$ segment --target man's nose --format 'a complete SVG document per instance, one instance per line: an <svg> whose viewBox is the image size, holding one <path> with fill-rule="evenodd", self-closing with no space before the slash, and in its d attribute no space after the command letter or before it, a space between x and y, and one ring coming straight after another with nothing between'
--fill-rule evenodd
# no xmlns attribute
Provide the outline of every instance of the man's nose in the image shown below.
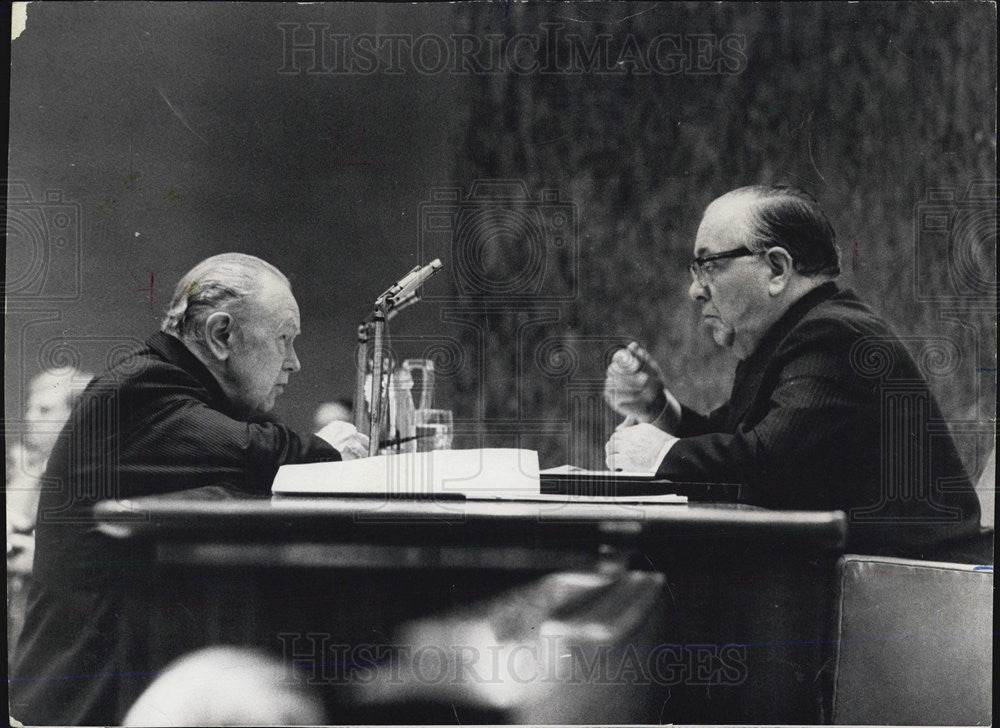
<svg viewBox="0 0 1000 728"><path fill-rule="evenodd" d="M290 348L285 363L285 368L293 373L301 370L301 365L296 353L293 348Z"/></svg>
<svg viewBox="0 0 1000 728"><path fill-rule="evenodd" d="M691 300L695 302L708 300L709 296L707 288L701 284L698 280L692 279L691 285L689 286L688 295Z"/></svg>

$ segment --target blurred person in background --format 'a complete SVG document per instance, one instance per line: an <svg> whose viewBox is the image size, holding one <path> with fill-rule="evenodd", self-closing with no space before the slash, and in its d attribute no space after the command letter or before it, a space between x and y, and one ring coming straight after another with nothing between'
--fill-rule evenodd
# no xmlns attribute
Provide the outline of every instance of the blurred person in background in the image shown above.
<svg viewBox="0 0 1000 728"><path fill-rule="evenodd" d="M34 533L40 492L43 487L42 476L56 439L69 417L73 405L94 375L72 368L41 372L30 382L25 416L26 434L10 448L7 455L5 496L6 500L7 573L7 631L8 645L14 645L20 632L26 606L26 578L30 575L34 552Z"/></svg>
<svg viewBox="0 0 1000 728"><path fill-rule="evenodd" d="M257 649L229 646L216 646L199 650L176 660L168 666L140 696L124 716L123 726L141 726L323 725L327 722L321 700L279 660Z"/></svg>
<svg viewBox="0 0 1000 728"><path fill-rule="evenodd" d="M73 405L94 375L71 368L67 370L43 371L30 382L25 417L27 430L22 440L12 445L7 455L7 473L6 500L8 539L11 532L18 534L28 534L34 529L43 472L57 437L68 419Z"/></svg>
<svg viewBox="0 0 1000 728"><path fill-rule="evenodd" d="M741 484L741 501L768 508L842 510L848 514L848 550L863 553L988 563L993 551L981 532L979 503L950 434L929 436L929 424L945 421L921 370L888 325L852 292L837 286L840 266L834 231L818 202L805 192L787 187L752 186L731 191L709 204L697 231L688 292L717 344L733 348L739 359L729 401L706 416L683 406L664 384L658 363L635 342L616 354L606 373L605 399L625 420L605 445L609 469L652 472L671 481ZM892 409L883 402L883 381L907 382L907 394L922 405Z"/></svg>
<svg viewBox="0 0 1000 728"><path fill-rule="evenodd" d="M126 591L146 570L149 564L95 528L88 512L96 502L224 484L247 493L268 494L277 469L284 464L348 459L367 456L367 439L347 423L333 422L311 437L302 437L268 414L300 365L293 343L300 330L298 307L287 278L275 267L254 256L233 253L214 256L199 263L179 281L160 331L89 384L72 410L68 424L58 436L43 477L51 485L40 493L34 564L25 622L11 665L10 716L26 724L117 724L122 679L148 674L154 666L123 664L120 622Z"/></svg>

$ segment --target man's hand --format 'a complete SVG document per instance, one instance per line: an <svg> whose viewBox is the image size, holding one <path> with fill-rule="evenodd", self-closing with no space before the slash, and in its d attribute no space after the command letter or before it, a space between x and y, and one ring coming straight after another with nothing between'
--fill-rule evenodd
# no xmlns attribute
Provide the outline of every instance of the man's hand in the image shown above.
<svg viewBox="0 0 1000 728"><path fill-rule="evenodd" d="M662 412L667 403L660 369L649 353L636 342L631 342L627 348L618 350L614 355L606 373L604 396L607 403L617 412L638 422L651 422Z"/></svg>
<svg viewBox="0 0 1000 728"><path fill-rule="evenodd" d="M665 387L659 366L649 353L636 342L631 342L627 348L618 350L614 355L606 373L604 397L610 407L627 418L626 423L653 423L662 430L672 430L680 419L680 404Z"/></svg>
<svg viewBox="0 0 1000 728"><path fill-rule="evenodd" d="M635 425L619 427L609 440L605 447L606 455L606 463L609 469L626 471L655 473L663 459L677 438L650 424L644 423Z"/></svg>
<svg viewBox="0 0 1000 728"><path fill-rule="evenodd" d="M353 424L341 421L333 421L317 432L316 435L338 450L345 461L367 457L368 453L369 437L358 432Z"/></svg>

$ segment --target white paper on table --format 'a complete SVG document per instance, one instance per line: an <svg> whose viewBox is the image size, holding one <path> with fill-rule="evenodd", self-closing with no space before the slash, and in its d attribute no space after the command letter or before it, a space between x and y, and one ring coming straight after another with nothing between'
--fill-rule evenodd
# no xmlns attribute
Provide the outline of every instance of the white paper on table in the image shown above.
<svg viewBox="0 0 1000 728"><path fill-rule="evenodd" d="M289 465L280 467L272 486L272 492L276 494L403 496L409 495L422 497L435 496L486 499L525 499L541 497L538 458L536 451L517 449L469 449L393 454L347 461Z"/></svg>
<svg viewBox="0 0 1000 728"><path fill-rule="evenodd" d="M376 497L426 497L435 495L480 500L498 500L593 503L687 503L687 497L673 494L660 495L592 496L569 494L544 494L540 492L538 457L536 451L517 449L473 449L469 450L448 450L378 456L350 461L289 465L280 467L272 486L272 493L286 495L358 495ZM594 471L603 476L624 474ZM575 477L580 471L566 471ZM644 479L652 479L650 474L642 474Z"/></svg>

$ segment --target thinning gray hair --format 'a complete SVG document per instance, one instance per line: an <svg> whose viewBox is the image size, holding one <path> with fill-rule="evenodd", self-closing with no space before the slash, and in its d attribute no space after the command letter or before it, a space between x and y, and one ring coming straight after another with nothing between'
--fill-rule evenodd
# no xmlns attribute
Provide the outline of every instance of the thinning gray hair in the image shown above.
<svg viewBox="0 0 1000 728"><path fill-rule="evenodd" d="M212 313L222 310L228 310L235 304L259 290L265 277L270 274L290 287L287 277L273 265L255 256L238 253L226 253L211 257L199 263L182 277L177 284L169 307L160 327L161 331L183 339L201 341L204 337L204 323Z"/></svg>

